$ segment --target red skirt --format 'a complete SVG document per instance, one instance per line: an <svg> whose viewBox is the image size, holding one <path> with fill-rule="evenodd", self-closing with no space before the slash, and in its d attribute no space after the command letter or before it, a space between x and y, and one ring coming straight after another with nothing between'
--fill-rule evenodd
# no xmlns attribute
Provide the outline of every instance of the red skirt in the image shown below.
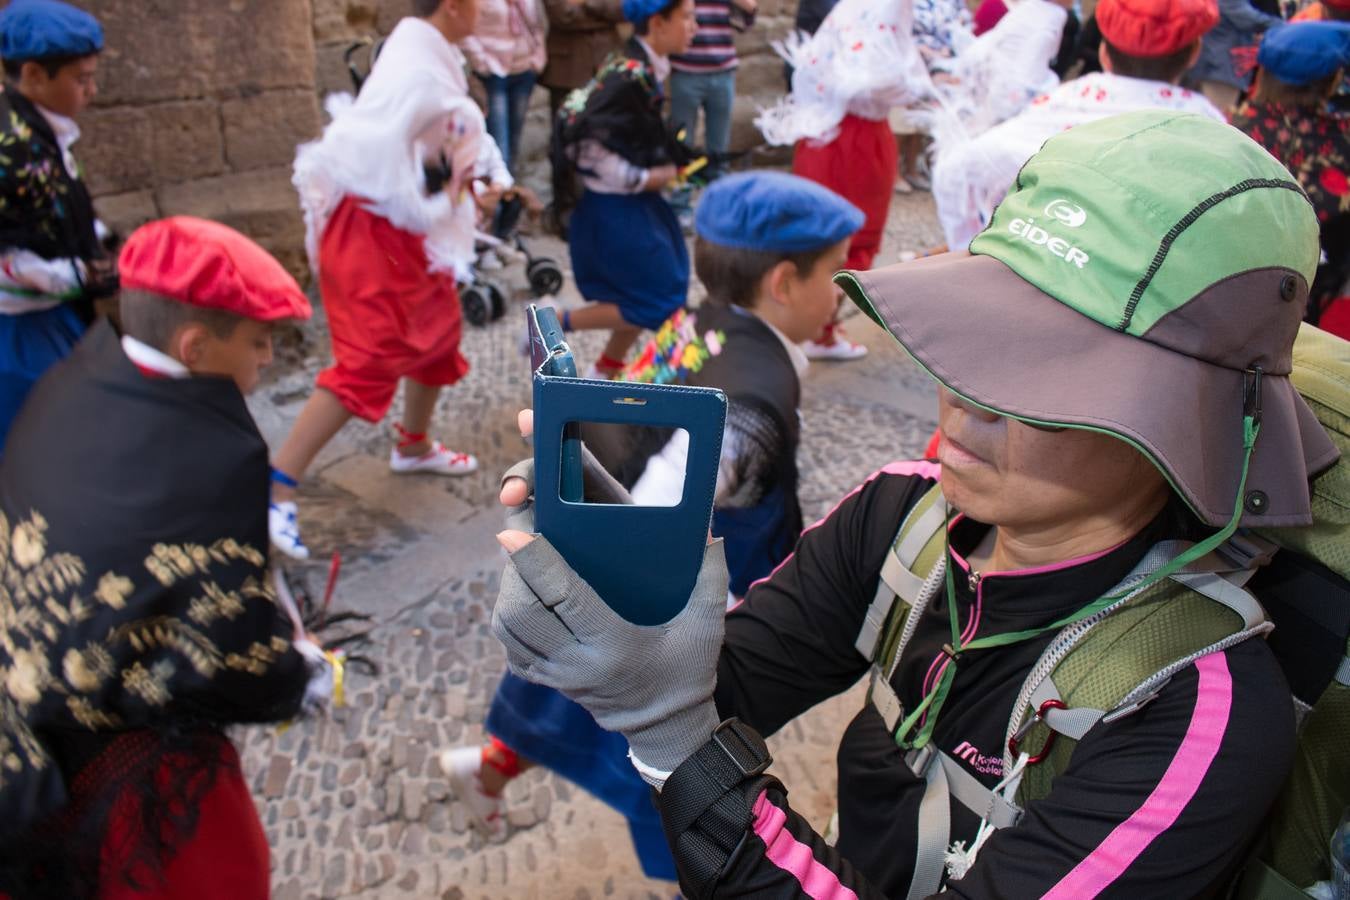
<svg viewBox="0 0 1350 900"><path fill-rule="evenodd" d="M898 147L888 121L867 119L849 114L843 119L838 136L828 144L820 145L804 140L796 145L792 168L793 173L827 187L859 207L865 213L865 223L852 239L846 267L855 270L868 270L880 248L898 172Z"/></svg>
<svg viewBox="0 0 1350 900"><path fill-rule="evenodd" d="M319 250L320 288L332 340L334 365L320 373L317 385L333 393L351 414L375 423L384 417L393 399L400 379L407 378L430 387L452 385L468 373L469 364L460 351L462 319L455 279L450 273L429 273L422 236L400 229L366 209L357 198L347 197L339 204L324 231Z"/></svg>

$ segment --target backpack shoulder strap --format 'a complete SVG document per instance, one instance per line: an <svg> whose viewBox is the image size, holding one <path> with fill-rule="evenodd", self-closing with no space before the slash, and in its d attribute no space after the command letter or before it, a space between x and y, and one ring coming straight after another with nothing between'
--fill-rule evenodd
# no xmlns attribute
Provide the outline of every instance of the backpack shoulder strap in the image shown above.
<svg viewBox="0 0 1350 900"><path fill-rule="evenodd" d="M907 513L884 561L874 599L869 607L855 645L861 655L873 662L880 662L877 654L883 634L890 635L886 627L897 599L904 610L914 605L922 589L924 581L940 557L942 544L942 528L946 520L947 508L939 486L935 484Z"/></svg>
<svg viewBox="0 0 1350 900"><path fill-rule="evenodd" d="M1174 675L1202 657L1270 631L1273 626L1258 601L1242 587L1250 576L1250 568L1238 568L1217 552L1148 588L1101 615L1065 629L1051 641L1026 680L1008 726L1009 747L1005 752L1005 772L1015 764L1013 748L1043 760L1043 764L1027 766L1017 791L1021 805L1048 795L1054 775L1066 770L1075 745L1097 722L1123 719L1153 700ZM1181 550L1174 541L1155 546L1141 566L1173 558Z"/></svg>
<svg viewBox="0 0 1350 900"><path fill-rule="evenodd" d="M937 590L945 568L943 550L947 506L937 484L915 504L906 516L883 565L875 598L869 609L855 647L872 662L867 702L873 704L892 733L904 715L903 706L890 684L889 677L914 631L919 618L909 614L929 602Z"/></svg>

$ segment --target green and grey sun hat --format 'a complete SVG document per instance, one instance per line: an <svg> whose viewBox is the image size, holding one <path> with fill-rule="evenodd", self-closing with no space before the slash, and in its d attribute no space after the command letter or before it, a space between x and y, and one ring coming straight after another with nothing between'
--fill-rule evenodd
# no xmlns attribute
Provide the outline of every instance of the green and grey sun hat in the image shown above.
<svg viewBox="0 0 1350 900"><path fill-rule="evenodd" d="M1293 345L1319 255L1318 226L1310 201L1286 169L1240 131L1202 116L1149 109L1080 125L1049 140L1024 166L1009 194L970 248L864 273L847 271L836 278L853 300L944 386L979 406L1026 421L1098 430L1125 440L1149 456L1201 520L1216 527L1231 522L1240 503L1243 525L1290 526L1310 523L1309 479L1336 461L1337 450L1289 381Z"/></svg>

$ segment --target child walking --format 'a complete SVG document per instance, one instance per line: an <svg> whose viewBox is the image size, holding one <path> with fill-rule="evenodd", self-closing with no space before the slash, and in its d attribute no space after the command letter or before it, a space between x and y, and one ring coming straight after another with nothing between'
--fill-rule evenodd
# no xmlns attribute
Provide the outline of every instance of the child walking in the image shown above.
<svg viewBox="0 0 1350 900"><path fill-rule="evenodd" d="M583 189L568 222L569 247L576 284L588 307L560 312L562 328L568 330L610 329L610 338L590 374L607 378L617 375L641 328L655 329L687 301L689 257L676 215L660 192L674 183L690 156L665 123L663 82L670 72L669 54L686 51L696 28L693 0L624 0L623 9L635 32L623 49L611 57L587 85L567 97L555 126L552 151L555 177L555 209L561 211L573 207L573 175L580 177Z"/></svg>
<svg viewBox="0 0 1350 900"><path fill-rule="evenodd" d="M811 38L782 48L793 70L792 91L786 99L760 115L756 123L772 145L794 145L793 173L824 185L860 207L867 219L851 245L847 268L867 271L880 248L891 199L898 176L898 148L888 120L891 109L910 106L932 93L927 69L913 41L913 5L903 0L840 0ZM867 349L844 338L834 319L805 348L810 358L845 360L863 356Z"/></svg>
<svg viewBox="0 0 1350 900"><path fill-rule="evenodd" d="M460 351L462 320L455 279L468 276L473 253L475 205L469 187L483 132L483 117L468 96L463 57L454 44L473 33L479 0L414 0L415 16L403 19L391 33L357 99L329 103L334 118L320 140L300 147L293 176L305 214L311 266L316 269L333 344L334 365L319 375L317 386L275 458L269 526L273 545L290 557L303 560L310 554L300 534L295 499L299 482L317 454L353 415L376 424L385 416L402 381L405 405L397 443L390 453L390 471L458 476L474 473L479 463L472 455L446 448L427 433L440 391L466 376L469 364Z"/></svg>
<svg viewBox="0 0 1350 900"><path fill-rule="evenodd" d="M0 56L3 60L5 86L0 95L0 265L0 453L8 430L33 385L51 365L68 355L94 315L93 301L116 294L115 268L100 240L107 232L97 220L88 189L71 148L82 134L76 120L95 96L98 55L103 48L103 31L97 19L82 10L56 0L14 0L0 14Z"/></svg>
<svg viewBox="0 0 1350 900"><path fill-rule="evenodd" d="M7 759L0 781L0 895L15 899L92 897L110 900L157 900L189 896L211 900L267 897L270 874L267 841L226 728L234 724L285 721L332 691L330 658L279 607L267 578L268 450L243 400L272 356L273 323L309 317L311 307L292 277L254 242L220 224L184 217L149 223L133 233L120 254L123 336L104 319L38 385L14 425L0 473L0 574L9 613L0 621L0 666L5 672L0 737Z"/></svg>
<svg viewBox="0 0 1350 900"><path fill-rule="evenodd" d="M838 292L831 279L847 257L850 238L863 225L864 214L847 201L810 181L781 173L755 172L728 176L709 186L697 211L696 268L710 295L695 312L677 311L621 375L625 380L722 388L728 397L728 414L714 502L713 533L724 539L733 595L741 597L755 580L767 577L790 553L802 528L796 489L800 378L806 362L797 344L814 334L835 312ZM500 792L511 778L537 763L580 784L626 816L644 871L651 877L674 878L674 871L646 785L627 762L625 742L598 728L588 713L551 689L534 685L508 673L496 692L486 725L492 737L484 747L463 747L444 752L439 760L455 788L489 834L503 833ZM679 501L688 442L669 429L608 429L589 425L582 434L600 461L644 505Z"/></svg>

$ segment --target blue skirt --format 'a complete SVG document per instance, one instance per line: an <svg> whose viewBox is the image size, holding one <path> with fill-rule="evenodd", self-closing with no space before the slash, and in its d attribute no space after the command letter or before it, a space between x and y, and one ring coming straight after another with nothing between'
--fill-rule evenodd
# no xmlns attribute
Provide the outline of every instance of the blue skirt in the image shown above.
<svg viewBox="0 0 1350 900"><path fill-rule="evenodd" d="M485 726L487 731L522 756L571 780L626 817L640 864L648 878L677 881L675 866L652 797L652 790L640 777L627 757L628 744L621 735L603 730L586 710L551 688L533 684L507 672L494 695Z"/></svg>
<svg viewBox="0 0 1350 900"><path fill-rule="evenodd" d="M588 301L617 303L625 322L654 331L687 302L690 272L689 253L675 213L659 193L650 191L637 194L604 194L586 190L569 220L569 248L575 281L582 296Z"/></svg>
<svg viewBox="0 0 1350 900"><path fill-rule="evenodd" d="M14 315L0 314L0 454L2 454L8 432L32 387L50 367L68 355L83 335L86 327L78 314L68 305L63 304L48 310Z"/></svg>

